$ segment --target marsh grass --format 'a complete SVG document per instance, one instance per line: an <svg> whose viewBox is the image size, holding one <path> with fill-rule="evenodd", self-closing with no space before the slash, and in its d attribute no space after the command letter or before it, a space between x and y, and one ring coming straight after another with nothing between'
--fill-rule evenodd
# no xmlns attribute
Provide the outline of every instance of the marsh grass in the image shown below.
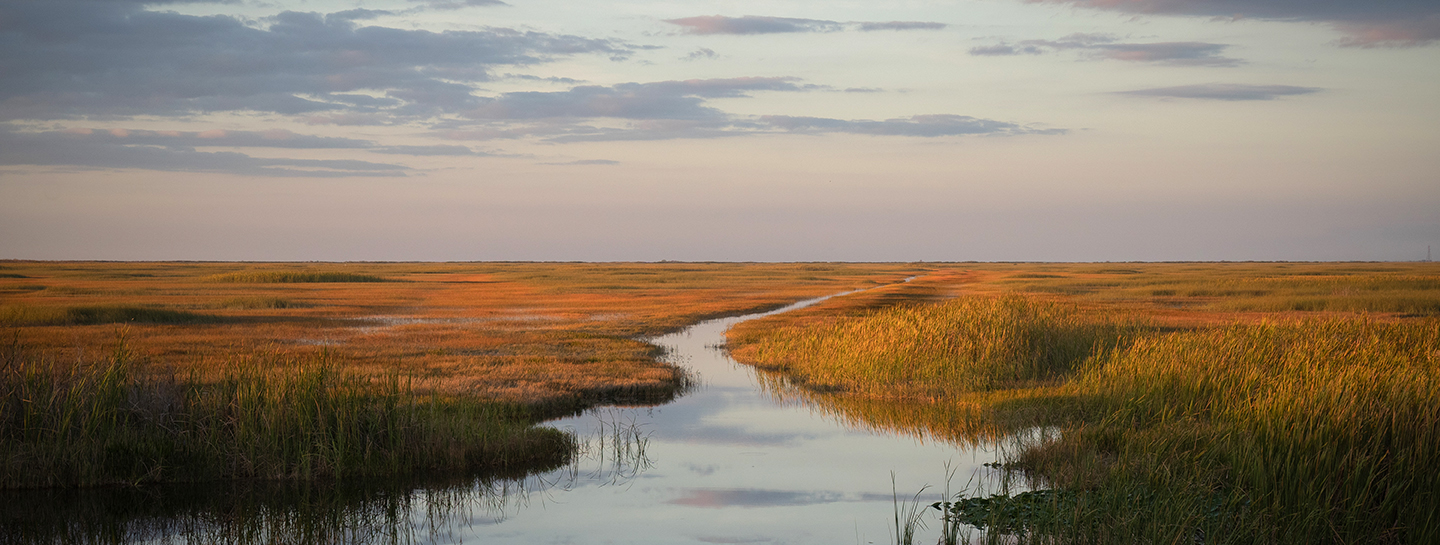
<svg viewBox="0 0 1440 545"><path fill-rule="evenodd" d="M251 310L258 309L290 309L309 308L313 305L292 299L272 296L245 296L243 297L234 297L221 300L214 303L212 308L227 309Z"/></svg>
<svg viewBox="0 0 1440 545"><path fill-rule="evenodd" d="M1016 296L962 298L931 304L912 304L874 310L815 326L772 327L758 320L735 329L730 336L737 358L780 371L793 382L814 390L843 392L880 397L941 397L1042 383L1065 376L1088 357L1126 343L1140 325L1107 316L1085 315L1077 306Z"/></svg>
<svg viewBox="0 0 1440 545"><path fill-rule="evenodd" d="M109 304L104 305L49 306L29 305L8 305L0 308L0 325L13 326L60 326L126 323L177 324L202 324L223 321L220 317L185 311L134 305Z"/></svg>
<svg viewBox="0 0 1440 545"><path fill-rule="evenodd" d="M339 283L374 282L387 282L394 281L380 276L356 273L335 271L307 270L296 271L288 270L256 270L217 274L204 279L208 281L219 283Z"/></svg>
<svg viewBox="0 0 1440 545"><path fill-rule="evenodd" d="M303 479L411 475L432 471L470 471L562 463L574 449L572 439L558 431L533 427L534 420L522 409L501 404L417 394L408 378L395 373L377 380L346 371L324 351L307 358L273 358L260 354L231 363L213 380L147 367L135 358L121 337L110 357L97 361L67 365L36 358L19 345L18 334L0 358L0 488L126 484L234 479Z"/></svg>
<svg viewBox="0 0 1440 545"><path fill-rule="evenodd" d="M1373 286L1366 297L1388 314L1297 314L1288 302L1277 315L1221 320L1202 314L1184 327L1150 326L1146 307L1094 303L1127 303L1154 296L1117 280L1093 280L1102 273L1157 286L1165 280L1145 265L1121 274L1070 266L1049 268L1110 286L1081 296L1087 307L1042 295L972 296L956 300L855 311L861 304L743 324L729 336L733 354L758 366L776 398L802 398L844 422L967 443L1044 425L1058 431L1009 452L1004 467L1028 480L1024 490L983 497L957 496L943 503L942 536L956 533L951 523L981 527L987 543L1440 543L1440 386L1440 318L1408 317L1410 290L1435 298L1431 277L1365 278L1374 271L1348 271L1354 278L1336 280L1305 269L1278 283L1297 291L1299 286ZM1181 278L1178 296L1215 297L1209 304L1249 305L1261 297L1291 298L1294 294L1245 290L1270 281L1241 282L1245 287ZM1032 278L1024 281L1069 282L1069 278ZM1329 277L1346 272L1324 266Z"/></svg>

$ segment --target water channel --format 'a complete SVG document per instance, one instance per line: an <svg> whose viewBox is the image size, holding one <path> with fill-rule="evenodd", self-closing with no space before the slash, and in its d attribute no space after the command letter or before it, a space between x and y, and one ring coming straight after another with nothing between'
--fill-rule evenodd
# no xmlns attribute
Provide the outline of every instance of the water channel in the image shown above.
<svg viewBox="0 0 1440 545"><path fill-rule="evenodd" d="M853 426L802 403L780 399L761 385L753 368L732 361L721 348L726 330L737 322L770 314L765 313L707 321L649 341L665 349L670 362L689 369L697 379L696 388L672 403L650 408L602 408L545 424L574 432L584 445L577 461L561 469L518 479L427 485L364 485L357 488L280 485L282 489L149 492L110 491L114 498L59 499L63 502L102 505L98 511L55 516L84 518L151 503L166 505L130 515L105 514L115 522L81 532L77 541L134 542L348 542L627 544L728 543L844 544L891 543L894 539L894 500L908 500L926 486L925 503L938 500L949 471L953 488L986 480L995 451L967 448L915 434L894 433ZM821 297L772 312L784 312L819 302ZM58 535L77 532L60 523ZM233 523L251 515L260 522ZM215 499L253 496L263 500ZM84 493L41 491L41 495Z"/></svg>
<svg viewBox="0 0 1440 545"><path fill-rule="evenodd" d="M697 390L665 406L647 409L605 410L549 423L557 428L574 430L581 437L607 437L633 423L643 440L644 470L618 481L602 467L613 459L595 465L599 479L580 479L562 493L552 493L496 524L471 530L476 542L591 543L763 543L807 544L890 543L894 535L893 504L897 493L905 501L927 485L935 487L928 501L938 500L948 469L954 472L952 485L959 487L990 471L981 464L996 460L994 451L964 449L944 442L851 427L807 406L780 401L760 386L753 368L735 362L719 347L729 326L767 313L708 321L649 341L666 349L671 362L694 371L701 383ZM782 312L814 304L818 298L775 311Z"/></svg>

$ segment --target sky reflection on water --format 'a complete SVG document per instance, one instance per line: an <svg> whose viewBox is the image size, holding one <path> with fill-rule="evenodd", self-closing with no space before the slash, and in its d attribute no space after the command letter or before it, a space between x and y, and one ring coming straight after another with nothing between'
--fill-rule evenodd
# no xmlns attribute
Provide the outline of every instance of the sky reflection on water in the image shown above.
<svg viewBox="0 0 1440 545"><path fill-rule="evenodd" d="M891 540L895 491L905 500L926 486L932 487L923 499L938 501L948 468L955 471L954 490L982 480L991 471L981 465L996 458L994 449L965 449L946 442L848 427L820 411L775 400L758 386L753 369L736 363L718 348L726 329L744 317L710 321L651 341L667 348L672 362L694 370L702 386L668 405L650 408L610 408L548 423L558 428L574 430L581 438L605 436L621 422L641 438L646 467L625 482L587 482L581 478L514 513L500 525L471 529L464 542L599 543L887 543Z"/></svg>

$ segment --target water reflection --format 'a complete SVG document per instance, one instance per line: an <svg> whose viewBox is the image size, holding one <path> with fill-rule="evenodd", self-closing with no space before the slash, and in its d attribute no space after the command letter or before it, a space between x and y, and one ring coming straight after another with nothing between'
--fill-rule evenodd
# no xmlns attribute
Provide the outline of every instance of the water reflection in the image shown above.
<svg viewBox="0 0 1440 545"><path fill-rule="evenodd" d="M285 544L340 543L362 544L461 543L471 528L499 525L518 512L539 505L554 503L554 496L582 485L627 485L652 465L645 453L648 432L630 416L617 412L612 419L599 414L595 427L603 433L577 438L577 450L568 462L528 468L516 472L459 478L333 481L329 482L229 482L155 486L72 489L9 490L0 492L0 543L66 544L177 543Z"/></svg>
<svg viewBox="0 0 1440 545"><path fill-rule="evenodd" d="M393 544L454 542L457 527L499 523L515 508L515 500L526 497L525 481L510 479L476 479L466 482L369 481L277 483L218 483L131 488L26 490L3 493L3 517L0 521L0 543L267 543L382 543Z"/></svg>
<svg viewBox="0 0 1440 545"><path fill-rule="evenodd" d="M690 368L699 382L690 393L660 406L598 409L549 423L574 434L580 447L568 463L519 475L476 477L458 481L224 485L135 490L0 492L0 542L37 543L657 543L885 543L893 540L892 511L898 489L903 500L928 485L937 485L925 502L939 501L948 467L962 484L984 481L998 452L990 440L1003 436L1003 430L972 425L961 408L824 397L789 387L730 359L720 348L725 330L740 317L710 321L655 340L671 362Z"/></svg>

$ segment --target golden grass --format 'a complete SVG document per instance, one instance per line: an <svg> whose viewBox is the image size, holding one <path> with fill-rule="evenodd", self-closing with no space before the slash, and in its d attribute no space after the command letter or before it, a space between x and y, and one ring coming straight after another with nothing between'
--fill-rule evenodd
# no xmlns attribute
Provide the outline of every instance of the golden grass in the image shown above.
<svg viewBox="0 0 1440 545"><path fill-rule="evenodd" d="M1009 464L1044 485L1064 488L1064 494L992 502L989 523L996 528L1020 528L995 513L1022 505L1034 515L1022 535L987 539L1027 542L1383 543L1432 543L1440 538L1440 481L1433 469L1440 460L1440 322L1423 302L1437 299L1440 269L1432 264L1224 264L1028 265L988 264L954 275L950 292L972 294L955 300L900 304L878 310L862 301L832 300L828 306L743 324L729 334L734 354L762 367L777 398L801 397L846 421L961 442L986 440L1034 426L1060 426L1061 434L1015 453ZM1325 305L1301 304L1318 296Z"/></svg>
<svg viewBox="0 0 1440 545"><path fill-rule="evenodd" d="M127 326L137 356L213 377L238 354L271 353L287 357L305 357L324 347L349 370L379 377L397 370L416 376L418 390L550 406L566 410L603 400L637 402L666 399L685 383L677 369L655 361L653 349L640 338L672 331L705 318L778 307L799 299L900 280L924 269L906 264L556 263L147 263L3 261L0 272L0 320L21 332L24 342L49 361L75 361L107 353L118 323ZM273 279L346 279L390 279L386 282L277 282ZM88 314L74 309L111 309Z"/></svg>

